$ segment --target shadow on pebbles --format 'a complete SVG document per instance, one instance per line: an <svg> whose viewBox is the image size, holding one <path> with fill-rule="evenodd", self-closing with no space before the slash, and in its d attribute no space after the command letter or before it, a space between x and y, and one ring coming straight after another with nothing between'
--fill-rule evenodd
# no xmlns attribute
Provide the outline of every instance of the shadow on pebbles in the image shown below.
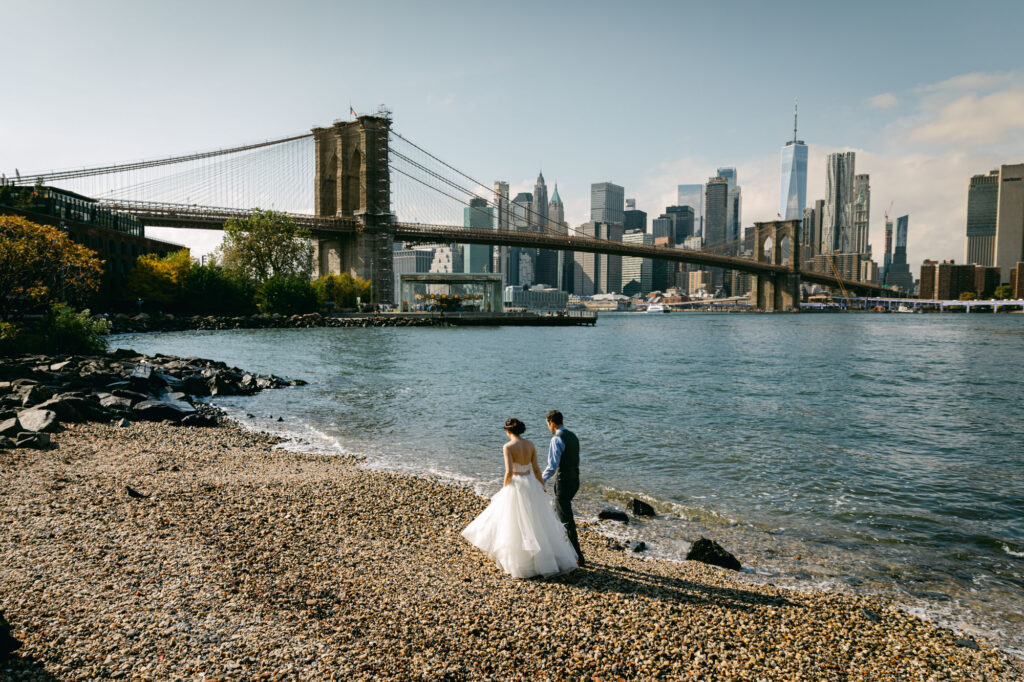
<svg viewBox="0 0 1024 682"><path fill-rule="evenodd" d="M969 648L953 634L876 600L748 584L741 575L693 562L679 564L639 558L607 548L604 538L582 526L581 540L589 565L566 576L522 581L510 579L458 534L486 504L468 489L401 475L366 471L349 459L273 451L274 439L230 426L203 429L142 422L126 428L81 423L56 436L57 449L0 454L0 607L22 647L0 666L0 676L14 680L171 679L447 679L645 679L942 680L1016 679L1019 662L985 645Z"/></svg>

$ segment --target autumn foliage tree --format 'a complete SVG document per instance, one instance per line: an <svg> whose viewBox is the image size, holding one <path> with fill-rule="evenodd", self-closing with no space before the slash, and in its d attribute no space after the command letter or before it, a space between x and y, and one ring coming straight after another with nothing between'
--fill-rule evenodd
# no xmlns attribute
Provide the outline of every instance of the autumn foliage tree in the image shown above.
<svg viewBox="0 0 1024 682"><path fill-rule="evenodd" d="M0 317L10 317L32 312L47 311L53 303L63 302L75 305L83 303L98 290L103 270L102 262L94 251L76 243L57 228L33 223L21 217L0 215Z"/></svg>
<svg viewBox="0 0 1024 682"><path fill-rule="evenodd" d="M174 304L180 299L185 281L192 267L192 261L188 251L184 249L162 257L156 254L144 254L137 259L127 278L127 286L131 295L147 302L168 305Z"/></svg>
<svg viewBox="0 0 1024 682"><path fill-rule="evenodd" d="M369 281L363 278L353 277L348 273L343 273L339 275L327 275L316 280L313 284L317 294L317 299L321 305L331 302L338 308L350 308L356 305L357 297L364 302L369 302L371 295L371 286Z"/></svg>

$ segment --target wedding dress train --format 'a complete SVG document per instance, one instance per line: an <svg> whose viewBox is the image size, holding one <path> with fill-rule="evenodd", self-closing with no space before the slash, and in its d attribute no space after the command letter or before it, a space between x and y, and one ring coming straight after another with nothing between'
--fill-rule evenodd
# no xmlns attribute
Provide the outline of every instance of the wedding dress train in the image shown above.
<svg viewBox="0 0 1024 682"><path fill-rule="evenodd" d="M527 578L539 575L546 576L567 572L577 567L576 553L569 541L564 527L555 512L552 501L544 491L541 484L532 474L532 466L515 464L511 483L505 486L492 497L489 506L461 532L463 537L494 560L500 568L516 578Z"/></svg>

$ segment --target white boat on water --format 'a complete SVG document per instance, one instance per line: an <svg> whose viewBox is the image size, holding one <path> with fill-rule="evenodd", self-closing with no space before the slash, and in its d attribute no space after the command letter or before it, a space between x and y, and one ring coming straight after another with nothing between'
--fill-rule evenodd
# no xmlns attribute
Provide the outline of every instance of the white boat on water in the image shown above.
<svg viewBox="0 0 1024 682"><path fill-rule="evenodd" d="M668 308L661 304L653 304L648 306L645 312L648 313L666 313L670 312Z"/></svg>
<svg viewBox="0 0 1024 682"><path fill-rule="evenodd" d="M902 304L897 307L896 312L899 313L913 313L914 311L912 307Z"/></svg>

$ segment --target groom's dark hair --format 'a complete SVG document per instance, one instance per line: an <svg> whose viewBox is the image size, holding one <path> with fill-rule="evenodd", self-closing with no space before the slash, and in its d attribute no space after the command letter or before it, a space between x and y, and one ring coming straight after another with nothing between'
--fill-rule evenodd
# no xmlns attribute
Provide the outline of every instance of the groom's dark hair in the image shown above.
<svg viewBox="0 0 1024 682"><path fill-rule="evenodd" d="M563 425L563 416L561 412L557 410L551 410L547 415L547 421L559 426Z"/></svg>

